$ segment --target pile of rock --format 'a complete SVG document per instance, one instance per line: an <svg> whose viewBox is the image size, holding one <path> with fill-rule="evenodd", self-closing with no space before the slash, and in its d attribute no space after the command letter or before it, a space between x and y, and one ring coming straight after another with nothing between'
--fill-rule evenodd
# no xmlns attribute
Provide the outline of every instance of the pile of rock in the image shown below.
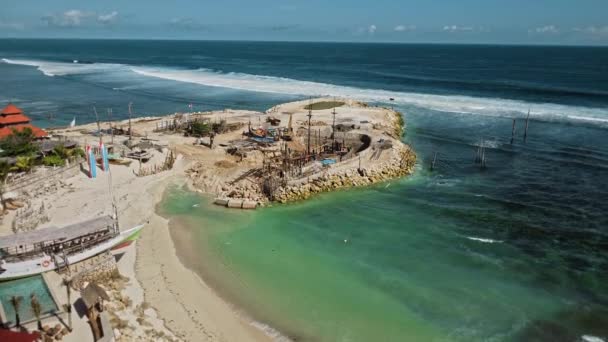
<svg viewBox="0 0 608 342"><path fill-rule="evenodd" d="M219 196L235 199L239 199L261 203L267 201L266 197L263 194L259 185L254 183L246 182L241 182L232 186L228 185L222 186L222 191Z"/></svg>
<svg viewBox="0 0 608 342"><path fill-rule="evenodd" d="M59 324L58 324L53 327L49 327L48 325L44 325L42 328L41 333L42 341L47 342L58 341L62 341L63 337L69 334L69 330L61 325Z"/></svg>

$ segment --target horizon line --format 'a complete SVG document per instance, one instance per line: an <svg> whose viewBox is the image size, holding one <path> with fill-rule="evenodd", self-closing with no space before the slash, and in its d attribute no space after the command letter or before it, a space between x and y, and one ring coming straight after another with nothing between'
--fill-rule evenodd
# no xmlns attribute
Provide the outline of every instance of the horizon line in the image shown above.
<svg viewBox="0 0 608 342"><path fill-rule="evenodd" d="M396 45L448 45L471 46L509 46L532 47L581 47L608 48L608 44L590 44L586 43L582 44L542 43L492 42L450 42L444 41L430 42L407 42L385 41L367 41L345 40L338 40L334 41L330 40L279 40L239 39L204 39L182 38L168 38L152 37L148 38L134 37L103 38L101 37L0 37L0 40L87 40L110 41L173 41L196 42L220 42L265 43L316 43L339 44L367 44L371 45L375 44Z"/></svg>

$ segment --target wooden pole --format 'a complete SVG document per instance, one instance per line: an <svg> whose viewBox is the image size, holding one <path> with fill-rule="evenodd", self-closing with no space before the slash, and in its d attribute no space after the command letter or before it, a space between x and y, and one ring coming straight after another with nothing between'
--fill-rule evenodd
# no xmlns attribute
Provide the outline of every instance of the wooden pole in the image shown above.
<svg viewBox="0 0 608 342"><path fill-rule="evenodd" d="M99 117L95 106L93 106L94 114L95 112L96 122L98 130L100 145L101 147L102 139L102 133L100 125Z"/></svg>
<svg viewBox="0 0 608 342"><path fill-rule="evenodd" d="M433 171L434 170L437 157L437 152L435 152L434 155L433 162L432 160L431 167L431 171Z"/></svg>
<svg viewBox="0 0 608 342"><path fill-rule="evenodd" d="M332 133L332 140L333 138L332 145L332 152L335 151L335 145L336 141L335 132L336 111L336 109L334 106L333 110L332 115L333 113ZM335 103L335 98L334 101Z"/></svg>
<svg viewBox="0 0 608 342"><path fill-rule="evenodd" d="M128 123L129 127L129 141L133 140L132 139L132 127L131 123L132 111L132 101L131 103L130 101L128 109L129 107L128 113L129 111L129 119Z"/></svg>
<svg viewBox="0 0 608 342"><path fill-rule="evenodd" d="M113 111L112 109L108 109L108 115L109 123L111 134L111 142L113 145L114 141L114 130L112 124L112 117Z"/></svg>
<svg viewBox="0 0 608 342"><path fill-rule="evenodd" d="M524 141L525 143L527 139L527 137L528 129L530 113L530 111L529 109L527 116L525 124Z"/></svg>
<svg viewBox="0 0 608 342"><path fill-rule="evenodd" d="M516 130L516 119L513 119L512 128L512 132L510 144L513 144L515 134Z"/></svg>
<svg viewBox="0 0 608 342"><path fill-rule="evenodd" d="M308 136L307 149L307 153L308 157L310 157L310 153L311 135L311 125L312 109L312 105L311 101L309 101L309 105L308 122Z"/></svg>

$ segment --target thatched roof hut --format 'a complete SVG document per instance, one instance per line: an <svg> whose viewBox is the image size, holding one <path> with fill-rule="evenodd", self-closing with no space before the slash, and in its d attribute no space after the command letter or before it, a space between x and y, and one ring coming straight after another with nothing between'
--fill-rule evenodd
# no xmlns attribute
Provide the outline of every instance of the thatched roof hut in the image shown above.
<svg viewBox="0 0 608 342"><path fill-rule="evenodd" d="M81 296L84 303L88 311L103 300L108 300L109 302L110 298L106 291L98 285L94 283L89 283L81 292Z"/></svg>

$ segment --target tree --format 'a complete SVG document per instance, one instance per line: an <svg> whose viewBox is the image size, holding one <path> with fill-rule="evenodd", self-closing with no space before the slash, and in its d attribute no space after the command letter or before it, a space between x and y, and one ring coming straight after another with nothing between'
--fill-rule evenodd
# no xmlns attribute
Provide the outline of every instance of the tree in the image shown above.
<svg viewBox="0 0 608 342"><path fill-rule="evenodd" d="M71 155L71 151L65 148L66 147L62 144L58 144L60 145L55 146L53 150L53 154L60 158L64 160L69 158Z"/></svg>
<svg viewBox="0 0 608 342"><path fill-rule="evenodd" d="M23 298L20 296L12 296L10 300L11 305L12 305L15 312L16 326L19 327L20 327L20 318L19 311L21 302Z"/></svg>
<svg viewBox="0 0 608 342"><path fill-rule="evenodd" d="M36 296L33 292L31 295L31 303L30 301L32 311L37 320L39 330L42 330L42 326L40 318L42 309L41 310L41 305Z"/></svg>
<svg viewBox="0 0 608 342"><path fill-rule="evenodd" d="M78 147L73 149L72 154L73 157L79 157L84 158L86 155L85 151L82 148Z"/></svg>
<svg viewBox="0 0 608 342"><path fill-rule="evenodd" d="M32 168L34 164L34 159L32 156L26 155L24 156L18 156L16 160L16 162L12 170L16 171L25 172L29 172Z"/></svg>
<svg viewBox="0 0 608 342"><path fill-rule="evenodd" d="M211 132L212 128L209 124L205 122L197 121L198 122L194 122L191 124L190 133L191 135L200 137L205 136L206 136Z"/></svg>
<svg viewBox="0 0 608 342"><path fill-rule="evenodd" d="M2 149L2 156L11 156L32 155L38 153L40 149L38 145L34 143L35 138L34 134L30 127L26 127L20 130L12 129L12 134L6 137L0 141L0 149Z"/></svg>
<svg viewBox="0 0 608 342"><path fill-rule="evenodd" d="M4 186L6 182L6 180L10 172L11 167L10 166L6 161L0 161L0 204L2 205L2 209L6 208L5 207L4 192Z"/></svg>
<svg viewBox="0 0 608 342"><path fill-rule="evenodd" d="M64 307L68 314L68 329L71 333L72 329L72 309L71 292L72 280L70 279L64 279L62 284L66 287L67 295L67 303Z"/></svg>

